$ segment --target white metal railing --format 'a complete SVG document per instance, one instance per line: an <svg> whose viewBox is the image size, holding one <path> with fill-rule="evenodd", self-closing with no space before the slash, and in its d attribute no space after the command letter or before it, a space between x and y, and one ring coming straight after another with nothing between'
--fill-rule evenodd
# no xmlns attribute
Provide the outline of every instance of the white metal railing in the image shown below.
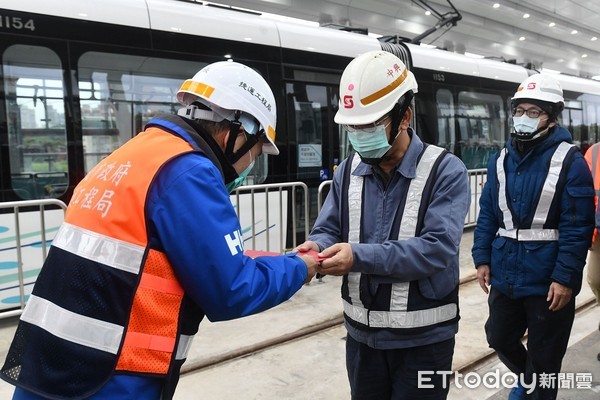
<svg viewBox="0 0 600 400"><path fill-rule="evenodd" d="M8 243L7 247L1 249L3 252L16 251L17 273L17 284L19 291L19 300L17 309L12 308L5 311L0 311L0 318L10 317L20 315L26 304L25 276L24 269L23 241L25 237L31 237L33 232L39 227L42 262L46 257L48 252L47 229L47 221L48 213L56 211L56 207L62 208L63 216L67 206L65 203L57 199L40 199L38 200L30 200L6 202L0 203L0 209L12 209L12 213L8 213L0 214L0 216L8 216L8 219L3 220L10 226L7 232L8 238L4 238L3 243ZM31 213L39 212L39 225L22 227L22 224L28 225L32 224ZM37 207L38 211L22 210ZM14 248L12 245L12 236L14 232ZM12 215L13 223L8 222ZM50 205L54 208L51 210L47 209Z"/></svg>
<svg viewBox="0 0 600 400"><path fill-rule="evenodd" d="M468 177L471 194L471 203L465 221L465 227L471 227L476 225L477 219L479 212L479 201L483 187L485 183L487 175L487 170L485 169L474 169L468 171ZM331 185L332 180L328 180L321 183L318 189L317 202L319 211L320 211L324 200L324 193L325 189L329 190Z"/></svg>
<svg viewBox="0 0 600 400"><path fill-rule="evenodd" d="M292 182L288 183L267 184L243 186L235 190L230 197L244 230L250 232L250 248L258 250L283 252L298 245L297 233L302 230L306 239L309 233L309 193L307 185L302 182ZM20 315L26 303L25 278L23 267L21 209L38 207L42 258L47 257L46 216L47 211L55 211L57 206L63 209L63 216L67 205L58 199L40 199L0 203L0 209L13 209L12 214L0 214L14 216L14 248L16 252L19 295L19 308L0 312L0 318ZM464 226L472 226L476 224L479 208L478 203L486 176L486 169L469 170L469 181L472 199L470 208ZM326 180L319 185L317 196L317 207L320 212L326 190L330 190L331 180ZM288 247L287 238L288 231L292 236ZM53 206L55 210L48 210L48 206ZM33 213L28 209L27 214ZM291 222L291 229L287 226Z"/></svg>
<svg viewBox="0 0 600 400"><path fill-rule="evenodd" d="M290 249L298 245L297 235L298 229L303 224L304 238L309 235L309 197L307 184L300 182L286 183L264 184L244 186L239 187L232 193L231 197L243 230L250 225L251 237L250 246L244 247L259 250L283 252L288 248L286 241L288 229L288 220L292 225L291 229L292 239ZM291 196L291 216L288 216L288 196Z"/></svg>
<svg viewBox="0 0 600 400"><path fill-rule="evenodd" d="M476 225L479 212L479 201L487 176L487 169L483 168L484 169L474 169L468 171L469 184L471 191L471 202L470 207L465 220L465 227L471 227Z"/></svg>
<svg viewBox="0 0 600 400"><path fill-rule="evenodd" d="M322 205L324 201L324 193L325 189L330 190L331 186L332 180L326 180L321 183L318 188L317 201L317 207L319 212L321 211Z"/></svg>

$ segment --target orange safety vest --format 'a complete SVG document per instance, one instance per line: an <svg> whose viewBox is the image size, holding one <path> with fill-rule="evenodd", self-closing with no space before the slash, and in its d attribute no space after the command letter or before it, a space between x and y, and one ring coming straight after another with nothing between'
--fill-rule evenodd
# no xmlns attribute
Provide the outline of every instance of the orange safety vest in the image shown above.
<svg viewBox="0 0 600 400"><path fill-rule="evenodd" d="M585 158L592 174L594 185L595 194L594 201L595 199L596 213L600 212L599 211L598 207L600 192L600 143L597 143L590 147L589 147L585 154ZM592 240L594 244L598 235L598 229L594 229L593 239Z"/></svg>
<svg viewBox="0 0 600 400"><path fill-rule="evenodd" d="M172 373L175 364L187 350L190 336L182 334L180 321L187 315L183 291L165 254L150 247L146 213L146 197L153 180L163 165L171 159L195 150L188 142L157 127L151 127L128 142L94 167L75 189L63 223L56 236L15 334L27 347L12 346L2 371L3 378L16 385L49 398L88 397L100 389L115 371L164 377ZM36 359L47 368L40 372L28 359L34 351Z"/></svg>
<svg viewBox="0 0 600 400"><path fill-rule="evenodd" d="M119 151L96 166L75 189L73 198L66 213L65 222L111 237L144 247L148 246L147 229L145 218L145 197L156 172L165 162L178 153L190 151L192 146L171 134L154 127L140 134ZM167 374L177 335L179 309L183 291L165 254L149 248L141 273L140 282L135 292L129 321L116 370ZM106 207L96 211L85 206L85 196L91 192L107 198ZM118 193L118 185L124 180L135 182L135 187L127 193ZM106 223L105 219L110 214L114 223ZM119 198L124 195L128 200Z"/></svg>

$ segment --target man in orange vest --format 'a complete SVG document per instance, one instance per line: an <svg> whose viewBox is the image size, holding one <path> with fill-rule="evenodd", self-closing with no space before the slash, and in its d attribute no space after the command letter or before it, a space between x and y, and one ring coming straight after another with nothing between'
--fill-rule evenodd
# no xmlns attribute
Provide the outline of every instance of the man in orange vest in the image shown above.
<svg viewBox="0 0 600 400"><path fill-rule="evenodd" d="M218 321L242 317L271 308L288 299L315 275L316 262L312 257L292 255L250 258L245 256L240 225L229 195L244 179L261 153L278 155L275 139L276 106L272 90L258 73L244 65L232 62L219 62L207 66L183 84L176 96L183 107L177 115L161 115L150 121L143 131L99 163L75 188L62 225L56 235L19 323L0 376L17 387L13 399L171 399L192 340L203 317Z"/></svg>
<svg viewBox="0 0 600 400"><path fill-rule="evenodd" d="M587 276L587 280L596 298L598 304L600 305L600 241L598 238L598 230L600 227L600 210L598 206L599 202L600 188L600 143L596 143L587 150L585 154L585 158L592 174L594 182L595 198L596 210L595 223L596 227L592 241L592 245L588 254L587 265L588 263ZM597 358L600 362L600 353L598 353ZM600 322L599 329L600 331Z"/></svg>

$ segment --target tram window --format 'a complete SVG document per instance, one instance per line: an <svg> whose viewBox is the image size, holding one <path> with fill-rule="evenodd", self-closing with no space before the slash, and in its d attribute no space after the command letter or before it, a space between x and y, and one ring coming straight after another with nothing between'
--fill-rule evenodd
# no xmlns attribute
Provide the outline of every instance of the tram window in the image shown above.
<svg viewBox="0 0 600 400"><path fill-rule="evenodd" d="M141 131L149 120L161 112L174 114L179 106L176 97L176 93L182 81L192 76L206 64L203 63L107 53L87 52L78 61L79 91L82 118L85 173L114 150Z"/></svg>
<svg viewBox="0 0 600 400"><path fill-rule="evenodd" d="M583 117L581 137L581 145L580 150L584 153L592 145L600 141L600 131L599 127L600 119L600 96L592 94L584 94L577 97L581 104L583 113Z"/></svg>
<svg viewBox="0 0 600 400"><path fill-rule="evenodd" d="M78 68L83 133L84 155L84 164L86 173L114 150L141 131L150 120L161 113L175 114L180 106L176 98L176 93L183 81L193 76L208 63L168 59L95 52L87 52L79 59ZM268 172L266 157L259 157L244 184L263 183Z"/></svg>
<svg viewBox="0 0 600 400"><path fill-rule="evenodd" d="M599 138L598 126L600 110L600 104L591 102L587 103L586 102L584 119L588 128L588 136L586 145L588 147L593 144L598 142Z"/></svg>
<svg viewBox="0 0 600 400"><path fill-rule="evenodd" d="M600 96L590 95L584 103L586 106L586 115L584 115L584 120L588 128L588 146L600 142Z"/></svg>
<svg viewBox="0 0 600 400"><path fill-rule="evenodd" d="M12 189L22 199L55 198L63 194L68 186L68 162L63 82L63 71L59 57L50 49L38 46L14 45L7 48L2 55L2 62L7 112L8 139Z"/></svg>
<svg viewBox="0 0 600 400"><path fill-rule="evenodd" d="M293 79L299 81L318 82L331 84L338 85L341 77L337 74L333 74L324 72L310 71L303 70L294 68L292 72L293 72Z"/></svg>
<svg viewBox="0 0 600 400"><path fill-rule="evenodd" d="M438 134L437 145L446 149L452 152L454 151L456 137L455 126L455 113L453 96L450 90L446 89L439 89L436 93L436 101L438 121Z"/></svg>
<svg viewBox="0 0 600 400"><path fill-rule="evenodd" d="M298 169L297 178L301 180L313 178L319 179L319 175L322 168L323 160L323 126L324 122L323 118L327 118L327 109L328 105L327 96L327 87L323 86L296 84L287 84L288 97L293 98L294 116L293 121L294 125L292 128L295 133L295 138L297 145L297 165Z"/></svg>
<svg viewBox="0 0 600 400"><path fill-rule="evenodd" d="M583 114L582 110L566 108L563 112L563 115L566 115L567 121L567 128L571 133L573 140L573 144L579 147L581 146L583 133Z"/></svg>
<svg viewBox="0 0 600 400"><path fill-rule="evenodd" d="M490 157L500 148L504 145L506 135L505 128L505 116L504 107L501 96L490 94L463 91L458 94L458 113L457 118L460 130L460 143L461 157L468 169L485 168Z"/></svg>

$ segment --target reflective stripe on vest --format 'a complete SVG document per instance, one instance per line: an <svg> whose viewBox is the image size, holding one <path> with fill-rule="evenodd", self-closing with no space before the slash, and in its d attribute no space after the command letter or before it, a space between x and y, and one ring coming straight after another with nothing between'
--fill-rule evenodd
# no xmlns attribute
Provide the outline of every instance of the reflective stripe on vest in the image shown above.
<svg viewBox="0 0 600 400"><path fill-rule="evenodd" d="M448 304L433 308L412 311L408 311L408 302L410 282L391 283L391 291L389 311L373 311L366 309L360 299L360 285L361 273L351 272L348 275L348 290L350 302L343 300L344 313L349 318L364 325L377 328L415 328L433 325L450 320L457 317L458 308L456 304ZM403 240L415 237L423 192L438 157L443 154L444 149L434 146L428 145L417 165L416 176L410 183L398 234L398 240ZM352 174L360 161L359 157L353 156L348 191L349 228L348 243L360 243L360 237L362 210L362 195L364 180L362 176Z"/></svg>
<svg viewBox="0 0 600 400"><path fill-rule="evenodd" d="M364 180L362 176L356 176L352 174L360 162L360 157L355 154L352 159L352 163L350 173L350 183L348 187L348 214L349 218L348 243L360 243L361 218L361 211L362 196ZM360 280L362 274L358 272L349 272L347 277L348 283L349 295L352 300L352 304L358 308L365 308L361 301L359 292Z"/></svg>
<svg viewBox="0 0 600 400"><path fill-rule="evenodd" d="M556 241L560 238L558 229L544 229L543 227L547 222L551 204L556 193L556 188L563 165L564 160L570 150L574 145L562 141L553 154L550 163L548 173L542 187L540 197L536 206L535 213L530 227L523 229L516 228L514 224L514 220L512 212L508 206L508 201L506 187L506 176L504 165L507 152L506 147L502 150L496 162L499 193L499 207L503 216L504 228L499 228L497 235L521 241Z"/></svg>
<svg viewBox="0 0 600 400"><path fill-rule="evenodd" d="M595 196L594 198L596 214L596 221L600 218L599 214L600 210L598 206L599 202L598 200L600 196L600 166L599 162L600 150L600 143L596 143L589 148L585 154L585 158L592 174L594 186ZM593 237L592 242L596 243L598 235L598 229L594 229Z"/></svg>
<svg viewBox="0 0 600 400"><path fill-rule="evenodd" d="M600 154L600 144L597 143L590 147L585 157L588 162L593 179L595 192L597 197L600 196L600 165L598 162Z"/></svg>
<svg viewBox="0 0 600 400"><path fill-rule="evenodd" d="M35 295L31 295L20 319L37 326L62 339L98 350L114 354L118 353L124 330L123 326L118 325L74 313ZM61 226L51 245L92 261L101 263L113 268L138 274L144 251L144 248L137 246L78 227L65 222ZM175 344L175 338L136 332L130 332L124 345L139 348L145 348L156 351L173 352ZM150 274L142 274L140 287L181 296L183 292L177 281L164 279ZM186 359L193 336L180 335L176 359Z"/></svg>
<svg viewBox="0 0 600 400"><path fill-rule="evenodd" d="M129 272L137 275L143 259L145 248L97 233L86 229L80 228L66 222L61 225L54 239L52 245L84 258L104 264L110 267Z"/></svg>

